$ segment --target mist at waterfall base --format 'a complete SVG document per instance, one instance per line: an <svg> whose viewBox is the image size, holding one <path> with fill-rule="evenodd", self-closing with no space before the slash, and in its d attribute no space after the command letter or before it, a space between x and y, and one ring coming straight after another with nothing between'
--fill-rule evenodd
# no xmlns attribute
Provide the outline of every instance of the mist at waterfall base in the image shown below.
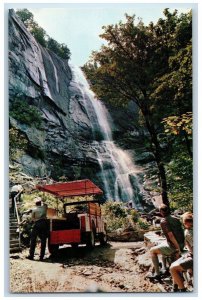
<svg viewBox="0 0 202 300"><path fill-rule="evenodd" d="M134 207L141 209L141 191L137 176L137 169L128 153L117 146L114 142L112 136L112 121L109 113L104 104L99 100L98 100L93 92L90 88L89 84L84 74L80 68L74 65L70 65L72 72L72 84L74 87L76 94L77 100L82 102L91 125L93 140L91 145L94 150L95 151L100 168L100 177L103 183L104 194L107 200L120 201L125 203L132 201Z"/></svg>

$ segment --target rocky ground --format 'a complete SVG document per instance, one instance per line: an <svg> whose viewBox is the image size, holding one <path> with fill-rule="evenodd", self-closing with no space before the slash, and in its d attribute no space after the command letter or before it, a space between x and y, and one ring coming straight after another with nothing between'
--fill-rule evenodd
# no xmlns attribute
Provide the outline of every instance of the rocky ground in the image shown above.
<svg viewBox="0 0 202 300"><path fill-rule="evenodd" d="M28 249L23 250L21 253L15 253L10 255L10 289L11 293L67 293L99 292L100 291L108 293L129 293L165 292L169 290L166 284L152 283L145 277L150 267L150 258L145 250L143 242L110 242L104 247L97 245L94 250L89 251L84 247L80 247L75 250L70 247L60 248L57 257L51 258L47 252L44 262L38 261L39 248L36 249L36 254L35 261L26 260L28 253Z"/></svg>

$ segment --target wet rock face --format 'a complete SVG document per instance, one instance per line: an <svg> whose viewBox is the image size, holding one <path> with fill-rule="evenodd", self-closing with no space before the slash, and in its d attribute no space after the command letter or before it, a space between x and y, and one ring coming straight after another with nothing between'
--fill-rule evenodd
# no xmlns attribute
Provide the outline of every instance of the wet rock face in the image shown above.
<svg viewBox="0 0 202 300"><path fill-rule="evenodd" d="M23 170L32 175L36 175L43 176L52 172L57 173L54 167L55 163L55 159L60 160L60 165L77 165L84 160L89 159L95 163L95 153L88 145L88 140L92 138L90 124L81 102L77 101L78 93L76 87L70 85L72 76L68 61L60 58L52 52L39 45L15 14L13 10L9 10L9 100L10 106L17 99L23 100L29 105L34 105L42 115L42 123L40 128L36 128L31 124L26 124L10 117L10 122L11 126L16 127L25 134L33 152L27 153L21 157L19 161L22 165ZM35 153L36 148L43 153L42 158L37 159ZM68 175L69 171L64 169L64 175Z"/></svg>
<svg viewBox="0 0 202 300"><path fill-rule="evenodd" d="M40 48L37 42L32 36L26 29L22 22L21 23L12 10L10 10L9 19L9 74L10 78L9 85L9 94L11 102L13 97L20 96L26 96L32 98L38 98L42 93L46 96L51 97L43 62Z"/></svg>
<svg viewBox="0 0 202 300"><path fill-rule="evenodd" d="M46 106L51 105L53 109L65 115L68 113L68 99L70 98L70 94L68 88L71 77L71 72L67 60L61 59L51 52L39 45L33 37L27 30L22 22L18 19L13 10L10 10L9 15L9 90L10 102L14 101L16 97L21 97L27 100L33 100L30 102L36 104L40 107L40 102Z"/></svg>

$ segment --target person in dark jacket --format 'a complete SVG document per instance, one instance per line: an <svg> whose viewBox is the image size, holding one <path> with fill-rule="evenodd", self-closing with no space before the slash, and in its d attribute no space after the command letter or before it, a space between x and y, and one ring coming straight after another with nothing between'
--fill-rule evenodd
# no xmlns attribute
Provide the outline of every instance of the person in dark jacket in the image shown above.
<svg viewBox="0 0 202 300"><path fill-rule="evenodd" d="M169 256L175 256L175 259L178 259L184 247L184 234L183 230L182 225L179 219L175 217L170 215L170 211L169 207L164 204L162 204L159 208L160 213L162 217L160 224L163 233L166 239L165 242L151 248L150 251L152 261L155 273L148 278L153 279L155 279L160 280L161 276L160 272L158 255Z"/></svg>

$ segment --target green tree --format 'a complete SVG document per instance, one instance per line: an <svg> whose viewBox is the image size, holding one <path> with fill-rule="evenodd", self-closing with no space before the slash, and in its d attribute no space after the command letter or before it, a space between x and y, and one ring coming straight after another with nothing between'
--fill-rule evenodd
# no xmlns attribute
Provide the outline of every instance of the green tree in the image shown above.
<svg viewBox="0 0 202 300"><path fill-rule="evenodd" d="M28 26L32 26L29 24L32 24L34 20L34 17L32 13L27 9L20 9L16 11L17 16L18 16L28 29L30 27Z"/></svg>
<svg viewBox="0 0 202 300"><path fill-rule="evenodd" d="M179 116L171 116L164 118L162 122L163 122L166 134L170 141L172 149L172 154L171 159L167 165L166 169L166 173L168 182L168 190L169 196L171 203L171 208L182 208L186 210L192 210L193 206L193 173L192 150L192 112L188 112Z"/></svg>
<svg viewBox="0 0 202 300"><path fill-rule="evenodd" d="M192 112L188 112L179 116L170 116L166 118L163 119L162 123L164 123L165 131L166 134L171 135L178 136L180 140L177 144L185 143L186 149L191 159L192 157L192 122L193 118L192 116Z"/></svg>
<svg viewBox="0 0 202 300"><path fill-rule="evenodd" d="M35 27L34 25L30 31L31 33L38 42L44 47L48 46L47 45L47 40L46 42L47 36L46 31L36 23L35 22Z"/></svg>
<svg viewBox="0 0 202 300"><path fill-rule="evenodd" d="M103 100L112 103L112 105L126 105L129 101L133 101L139 109L140 115L140 120L148 131L151 150L154 154L158 168L162 192L163 202L169 205L168 196L167 194L168 190L165 166L165 155L161 146L161 141L159 138L159 133L163 132L162 120L181 107L183 102L183 113L186 107L190 107L191 100L190 85L183 92L187 94L182 99L182 92L177 98L175 89L172 84L174 70L179 77L181 65L179 63L184 54L185 49L190 46L191 28L191 17L184 14L178 16L177 11L170 13L168 9L164 9L165 19L159 19L156 25L152 23L145 27L141 20L135 25L135 16L130 16L126 15L126 23L120 22L114 25L104 26L104 33L100 35L108 43L99 50L101 51L93 52L91 61L87 64L83 68L91 82L92 87L97 95ZM170 79L170 85L163 88L160 87L168 76ZM183 63L187 63L190 69L190 60ZM178 59L178 65L174 62ZM190 77L186 79L190 83ZM178 82L184 80L179 78Z"/></svg>
<svg viewBox="0 0 202 300"><path fill-rule="evenodd" d="M47 44L47 48L52 51L56 54L64 59L69 59L70 57L70 51L66 45L64 44L60 44L55 40L52 38L48 37Z"/></svg>
<svg viewBox="0 0 202 300"><path fill-rule="evenodd" d="M63 43L61 44L60 45L60 57L64 58L65 59L69 59L71 55L71 53L68 47Z"/></svg>
<svg viewBox="0 0 202 300"><path fill-rule="evenodd" d="M20 9L16 11L17 15L25 25L30 32L34 37L42 46L47 48L52 51L59 56L64 59L69 59L71 55L69 48L63 43L61 44L57 42L57 41L47 35L46 31L41 27L38 24L34 19L34 16L29 10L25 9Z"/></svg>
<svg viewBox="0 0 202 300"><path fill-rule="evenodd" d="M34 16L29 10L25 9L20 9L22 10L17 10L16 13L17 15L25 25L30 32L34 37L42 46L46 47L46 40L47 36L46 32L43 28L39 26L37 22L34 21Z"/></svg>
<svg viewBox="0 0 202 300"><path fill-rule="evenodd" d="M176 209L182 209L186 211L192 211L193 207L193 163L191 158L184 149L178 145L175 145L175 153L172 158L172 159L167 166L167 171L168 189L169 197L171 205L171 208Z"/></svg>
<svg viewBox="0 0 202 300"><path fill-rule="evenodd" d="M57 53L59 50L60 45L59 44L57 41L52 38L49 37L47 43L47 45L48 49L49 49L55 53Z"/></svg>

